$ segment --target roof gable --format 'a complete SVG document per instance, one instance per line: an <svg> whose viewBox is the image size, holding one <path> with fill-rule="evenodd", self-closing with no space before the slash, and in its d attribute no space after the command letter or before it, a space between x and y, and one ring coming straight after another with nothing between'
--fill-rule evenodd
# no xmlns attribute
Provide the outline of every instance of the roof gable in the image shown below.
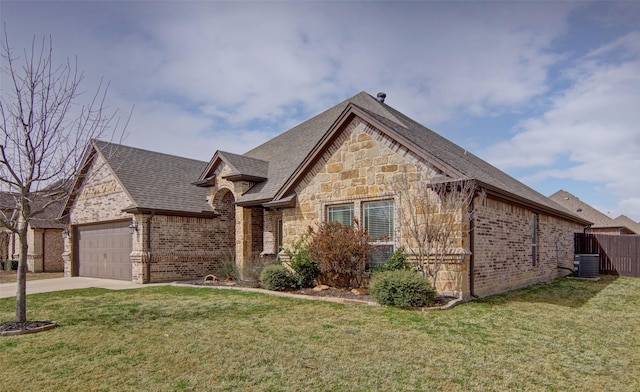
<svg viewBox="0 0 640 392"><path fill-rule="evenodd" d="M241 155L220 151L216 152L195 184L202 186L206 186L211 185L211 181L220 163L223 162L230 168L231 173L225 176L224 178L234 181L244 180L256 182L260 182L266 180L268 175L269 162Z"/></svg>
<svg viewBox="0 0 640 392"><path fill-rule="evenodd" d="M85 179L86 173L94 162L97 155L104 159L105 165L113 174L133 204L122 208L129 212L140 211L153 211L167 213L190 214L214 214L213 210L206 200L206 190L192 185L191 181L199 175L206 163L204 162L101 141L94 141L88 148L84 169L77 178L73 190L77 190L81 182ZM65 209L71 208L73 201L73 197L69 197Z"/></svg>
<svg viewBox="0 0 640 392"><path fill-rule="evenodd" d="M449 177L456 178L467 178L476 180L489 191L499 194L503 197L534 206L564 217L584 223L589 223L548 198L443 137L367 94L362 93L331 110L343 109L339 114L333 113L335 119L323 133L318 128L314 144L307 152L295 168L289 168L288 176L269 204L277 204L281 198L290 198L296 183L315 162L332 142L337 134L352 120L353 116L357 116L405 147ZM295 141L295 136L290 138Z"/></svg>
<svg viewBox="0 0 640 392"><path fill-rule="evenodd" d="M243 156L269 162L267 179L253 187L241 196L237 203L243 204L260 203L274 199L293 174L325 138L328 130L332 129L350 103L374 112L390 121L397 121L399 120L373 97L365 92L360 93L319 114L247 152Z"/></svg>
<svg viewBox="0 0 640 392"><path fill-rule="evenodd" d="M635 234L640 234L640 223L634 221L630 218L624 215L620 215L612 221L615 221L613 222L619 225L627 228Z"/></svg>
<svg viewBox="0 0 640 392"><path fill-rule="evenodd" d="M559 190L548 198L563 206L567 209L593 223L592 228L611 228L617 226L610 217L587 204L569 192L563 190Z"/></svg>

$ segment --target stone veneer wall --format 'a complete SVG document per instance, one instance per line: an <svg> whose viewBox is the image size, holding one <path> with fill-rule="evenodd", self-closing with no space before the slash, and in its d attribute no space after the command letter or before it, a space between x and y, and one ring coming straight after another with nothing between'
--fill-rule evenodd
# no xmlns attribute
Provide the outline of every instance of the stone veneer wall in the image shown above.
<svg viewBox="0 0 640 392"><path fill-rule="evenodd" d="M327 205L353 203L355 217L362 221L361 202L380 200L393 200L395 209L394 225L394 240L396 249L401 246L408 250L412 241L403 224L409 214L415 214L415 206L403 201L401 196L416 195L424 196L425 189L424 182L436 174L435 169L421 164L413 154L363 121L356 118L334 142L296 188L297 200L295 208L283 210L284 248L291 247L293 242L307 232L309 226L317 227L318 223L324 221ZM455 295L465 295L468 290L468 258L462 254L449 256L440 269L437 288L440 292ZM456 240L456 249L465 246L464 238L457 233L453 236ZM460 230L459 224L454 230Z"/></svg>
<svg viewBox="0 0 640 392"><path fill-rule="evenodd" d="M316 227L324 218L325 210L327 205L366 200L386 200L393 199L397 196L393 191L393 183L404 177L408 173L415 173L419 164L416 158L401 146L385 136L368 124L356 118L339 136L296 188L297 197L295 208L283 209L283 247L290 247L294 241L307 232L309 226ZM401 237L400 226L396 224L396 238L399 242Z"/></svg>
<svg viewBox="0 0 640 392"><path fill-rule="evenodd" d="M278 246L278 222L282 217L282 213L267 209L265 209L264 212L263 241L263 249L262 254L266 256L267 255L273 258L277 255L279 251Z"/></svg>
<svg viewBox="0 0 640 392"><path fill-rule="evenodd" d="M62 257L63 251L63 246L62 229L33 229L29 228L27 235L28 248L27 261L27 268L29 272L60 272L64 270L64 265ZM17 252L14 256L15 260L20 256ZM16 235L16 242L20 242ZM16 251L20 248L18 244Z"/></svg>
<svg viewBox="0 0 640 392"><path fill-rule="evenodd" d="M414 155L363 121L356 118L334 142L296 188L297 198L295 208L283 209L284 247L289 247L312 226L316 226L325 219L326 207L332 204L353 203L357 206L361 201L392 199L396 202L396 216L395 245L409 248L411 238L402 226L402 215L411 213L408 203L400 199L392 184L400 182L406 176L410 177L408 194L424 194L422 185L416 178L427 180L437 173L434 169L420 164ZM543 214L538 214L538 254L536 266L531 266L531 219L532 211L493 199L487 199L478 209L474 234L474 294L484 296L550 280L569 272L556 267L572 268L573 233L583 228L579 225ZM469 295L469 257L464 250L469 248L469 237L458 232L454 235L456 243L448 260L442 265L438 279L438 291L445 293L459 295L467 299ZM465 229L464 223L456 229ZM359 216L357 207L354 212Z"/></svg>
<svg viewBox="0 0 640 392"><path fill-rule="evenodd" d="M78 191L73 207L70 212L69 221L71 226L86 224L131 219L131 215L121 211L126 207L131 205L132 203L107 165L102 157L98 154L86 176L86 181ZM65 276L70 277L77 272L76 260L74 260L73 239L70 237L64 241L63 259Z"/></svg>
<svg viewBox="0 0 640 392"><path fill-rule="evenodd" d="M70 215L70 221L71 225L75 225L120 220L131 219L131 215L121 210L133 203L126 194L113 174L102 158L98 155L88 174L86 183L81 187L75 200L73 208Z"/></svg>
<svg viewBox="0 0 640 392"><path fill-rule="evenodd" d="M474 294L482 297L526 286L531 284L550 281L560 276L566 275L570 272L557 267L573 268L573 234L582 230L582 226L541 213L537 213L538 218L537 231L537 258L534 266L532 260L532 215L536 214L534 211L502 201L487 198L482 206L477 207L474 233Z"/></svg>

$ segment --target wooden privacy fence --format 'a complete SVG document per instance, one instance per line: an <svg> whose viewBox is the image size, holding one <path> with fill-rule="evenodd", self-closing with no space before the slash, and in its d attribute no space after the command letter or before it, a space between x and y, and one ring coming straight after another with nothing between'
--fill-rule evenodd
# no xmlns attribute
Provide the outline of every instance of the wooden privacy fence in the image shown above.
<svg viewBox="0 0 640 392"><path fill-rule="evenodd" d="M574 237L574 242L575 254L599 254L600 265L599 269L601 274L606 274L636 277L640 277L640 235L610 235L598 234L576 233Z"/></svg>

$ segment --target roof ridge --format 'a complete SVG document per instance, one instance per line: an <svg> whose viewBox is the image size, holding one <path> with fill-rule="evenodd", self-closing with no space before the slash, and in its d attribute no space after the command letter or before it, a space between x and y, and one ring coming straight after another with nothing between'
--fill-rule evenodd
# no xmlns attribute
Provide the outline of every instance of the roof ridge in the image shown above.
<svg viewBox="0 0 640 392"><path fill-rule="evenodd" d="M96 139L91 142L97 144L102 144L106 146L111 146L121 148L125 148L136 151L148 153L160 156L164 156L192 161L195 163L202 163L206 165L207 161L202 161L198 159L171 154L162 152L155 151L148 149L136 147L119 143L108 142L101 140ZM97 150L101 151L101 147Z"/></svg>

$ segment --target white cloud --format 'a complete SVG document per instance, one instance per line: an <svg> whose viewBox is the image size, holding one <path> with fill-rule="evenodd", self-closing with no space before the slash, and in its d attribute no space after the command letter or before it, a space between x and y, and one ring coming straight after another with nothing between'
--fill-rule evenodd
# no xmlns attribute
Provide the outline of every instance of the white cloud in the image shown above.
<svg viewBox="0 0 640 392"><path fill-rule="evenodd" d="M241 153L361 90L374 94L385 90L388 103L433 129L446 122L467 121L472 129L473 120L526 112L542 101L551 103L545 114L520 122L513 137L482 154L500 168L536 168L528 177L534 180L557 178L605 181L605 188L631 203L638 194L635 183L627 178L640 170L638 159L637 115L640 38L632 33L583 55L566 74L568 87L559 94L549 80L549 70L563 66L576 52L555 52L557 40L567 33L575 34L575 19L588 20L594 8L605 7L611 11L600 23L628 30L636 28L639 6L562 2L557 3L341 2L0 2L12 41L23 47L33 35L53 34L55 53L61 57L78 55L81 69L86 70L87 91L101 75L112 82L111 94L124 113L135 103L136 107L126 143L149 149L207 160L216 148Z"/></svg>
<svg viewBox="0 0 640 392"><path fill-rule="evenodd" d="M535 168L529 178L540 180L546 178L565 178L605 184L606 189L621 197L620 207L633 205L640 192L640 183L632 180L640 171L640 134L638 127L640 116L638 105L640 96L640 33L633 32L591 52L579 60L576 66L569 72L570 86L553 99L551 108L541 116L523 121L512 138L488 149L485 154L489 161L503 168ZM557 169L557 163L563 160L570 161L568 168Z"/></svg>
<svg viewBox="0 0 640 392"><path fill-rule="evenodd" d="M128 83L119 87L140 99L148 97L191 107L194 115L217 118L239 127L256 120L274 123L289 119L291 104L303 107L303 116L313 114L361 90L374 94L381 89L388 93L390 102L429 124L449 119L459 110L478 115L497 112L527 102L530 98L546 91L547 68L557 57L546 50L552 39L564 29L566 16L572 6L561 4L542 8L523 4L515 4L499 7L485 4L454 7L436 3L406 3L400 6L382 3L363 4L341 3L251 3L236 5L225 3L158 3L150 11L143 2L129 16L136 28L111 41L106 51L121 71L115 73Z"/></svg>

